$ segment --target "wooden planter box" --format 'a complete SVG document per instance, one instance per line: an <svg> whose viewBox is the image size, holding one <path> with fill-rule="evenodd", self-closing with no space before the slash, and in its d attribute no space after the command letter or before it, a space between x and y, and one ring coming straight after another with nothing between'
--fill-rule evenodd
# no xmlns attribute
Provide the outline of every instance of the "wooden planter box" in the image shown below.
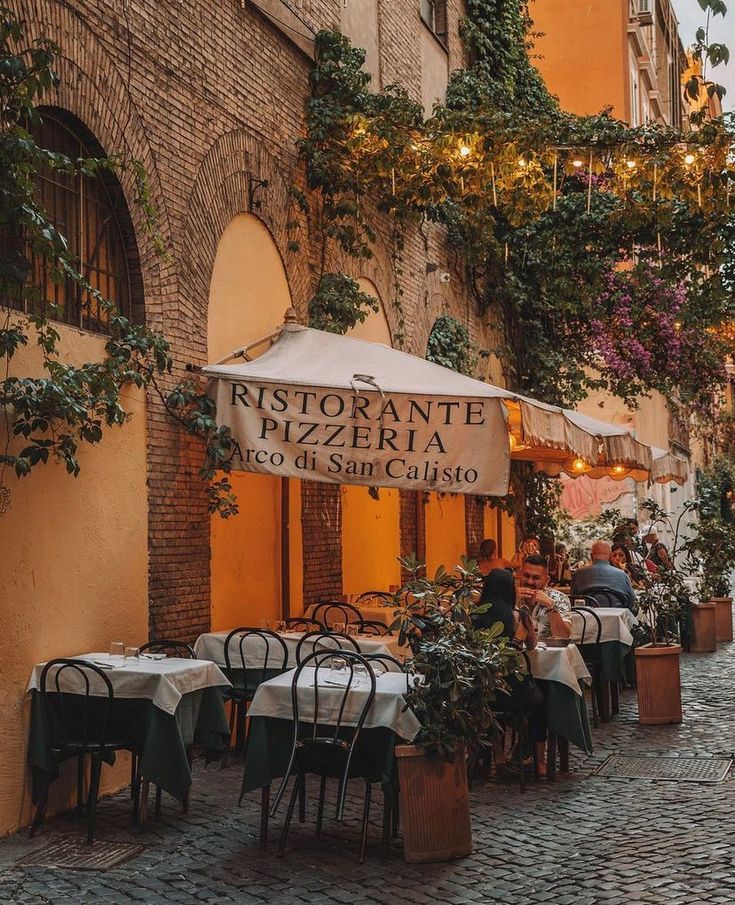
<svg viewBox="0 0 735 905"><path fill-rule="evenodd" d="M691 652L712 652L717 650L716 627L716 606L714 602L694 604L690 607L692 631Z"/></svg>
<svg viewBox="0 0 735 905"><path fill-rule="evenodd" d="M451 764L439 756L429 757L421 746L396 746L400 794L400 808L404 845L404 859L409 862L444 861L469 855L473 849L469 804L466 761L464 756L458 755Z"/></svg>
<svg viewBox="0 0 735 905"><path fill-rule="evenodd" d="M635 649L639 723L647 725L677 723L682 721L681 689L680 682L680 656L682 649L679 645L659 646L645 645Z"/></svg>
<svg viewBox="0 0 735 905"><path fill-rule="evenodd" d="M729 642L733 641L732 609L732 597L720 597L718 598L712 598L710 602L715 603L716 638L717 642Z"/></svg>

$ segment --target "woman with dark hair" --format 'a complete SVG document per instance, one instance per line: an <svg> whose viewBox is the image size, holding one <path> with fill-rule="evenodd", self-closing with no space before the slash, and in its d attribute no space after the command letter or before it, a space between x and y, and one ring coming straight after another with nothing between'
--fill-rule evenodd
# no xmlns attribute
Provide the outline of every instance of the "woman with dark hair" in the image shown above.
<svg viewBox="0 0 735 905"><path fill-rule="evenodd" d="M533 650L537 643L536 633L530 613L525 607L520 609L516 608L516 593L514 579L509 571L503 569L491 571L485 579L479 605L488 608L473 618L477 629L489 628L498 623L503 624L503 635L509 638L518 647ZM527 675L521 680L513 676L506 677L510 691L506 700L501 693L498 697L498 704L501 709L501 721L503 709L510 714L522 711L527 715L530 740L540 749L544 747L547 730L545 718L545 704L542 693L531 675ZM502 737L493 744L494 758L497 767L505 766L505 730ZM545 776L545 762L543 756L537 758L538 776ZM519 755L525 757L528 751Z"/></svg>
<svg viewBox="0 0 735 905"><path fill-rule="evenodd" d="M488 606L487 610L478 614L474 619L475 628L489 628L496 623L501 622L504 628L503 635L528 649L536 648L536 633L528 610L524 608L520 610L516 608L516 598L515 583L512 575L507 569L495 569L488 574L484 581L480 601L480 607Z"/></svg>

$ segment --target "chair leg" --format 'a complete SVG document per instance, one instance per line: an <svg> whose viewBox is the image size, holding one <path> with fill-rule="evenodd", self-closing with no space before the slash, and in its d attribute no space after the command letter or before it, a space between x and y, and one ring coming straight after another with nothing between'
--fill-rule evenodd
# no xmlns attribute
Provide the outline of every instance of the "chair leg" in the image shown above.
<svg viewBox="0 0 735 905"><path fill-rule="evenodd" d="M134 823L138 821L139 817L141 782L139 770L140 762L138 755L132 753L131 776L131 787L132 809L132 817Z"/></svg>
<svg viewBox="0 0 735 905"><path fill-rule="evenodd" d="M596 676L593 676L593 683L591 687L592 718L594 728L597 729L599 726L599 718Z"/></svg>
<svg viewBox="0 0 735 905"><path fill-rule="evenodd" d="M367 778L365 781L366 786L363 813L361 842L360 855L360 863L363 863L365 859L366 843L367 836L369 815L371 801L372 785Z"/></svg>
<svg viewBox="0 0 735 905"><path fill-rule="evenodd" d="M270 793L270 784L261 788L261 805L260 828L260 848L263 852L267 850L269 811Z"/></svg>
<svg viewBox="0 0 735 905"><path fill-rule="evenodd" d="M91 768L90 785L88 801L88 826L87 841L91 844L93 839L96 821L97 804L98 802L102 760L101 756L93 756L91 760Z"/></svg>
<svg viewBox="0 0 735 905"><path fill-rule="evenodd" d="M228 759L232 744L232 738L235 725L235 722L237 706L235 702L231 700L230 703L229 730L229 735L227 745L226 745L222 761L222 768L226 768L228 763Z"/></svg>
<svg viewBox="0 0 735 905"><path fill-rule="evenodd" d="M143 832L146 823L148 811L150 784L149 780L143 779L141 783L140 804L139 819L138 821L139 831Z"/></svg>
<svg viewBox="0 0 735 905"><path fill-rule="evenodd" d="M324 803L326 787L326 776L322 776L320 782L320 787L317 812L316 831L316 835L320 835L322 830Z"/></svg>
<svg viewBox="0 0 735 905"><path fill-rule="evenodd" d="M303 824L306 819L306 789L305 776L304 774L299 791L299 822Z"/></svg>
<svg viewBox="0 0 735 905"><path fill-rule="evenodd" d="M296 778L295 784L290 798L285 820L278 846L277 856L280 857L284 854L286 842L301 783L303 778L303 774L298 774Z"/></svg>
<svg viewBox="0 0 735 905"><path fill-rule="evenodd" d="M619 694L620 686L616 681L610 684L611 706L611 715L619 715Z"/></svg>
<svg viewBox="0 0 735 905"><path fill-rule="evenodd" d="M82 813L84 809L84 755L80 753L77 757L77 812Z"/></svg>

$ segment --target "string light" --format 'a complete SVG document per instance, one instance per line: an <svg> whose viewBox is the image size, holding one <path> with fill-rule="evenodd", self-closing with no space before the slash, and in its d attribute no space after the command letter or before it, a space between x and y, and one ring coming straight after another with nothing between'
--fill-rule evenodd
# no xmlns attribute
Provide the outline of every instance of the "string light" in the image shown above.
<svg viewBox="0 0 735 905"><path fill-rule="evenodd" d="M587 461L580 457L576 457L571 462L569 468L571 472L577 475L581 475L591 470L591 467Z"/></svg>
<svg viewBox="0 0 735 905"><path fill-rule="evenodd" d="M691 166L694 162L696 158L693 154L689 153L684 157L684 161L687 166Z"/></svg>
<svg viewBox="0 0 735 905"><path fill-rule="evenodd" d="M636 165L636 161L631 159L630 159L626 161L626 166L631 170L635 169Z"/></svg>
<svg viewBox="0 0 735 905"><path fill-rule="evenodd" d="M583 160L577 158L572 161L572 163L573 167L577 168L581 168L583 164Z"/></svg>
<svg viewBox="0 0 735 905"><path fill-rule="evenodd" d="M518 159L518 166L522 169L526 167L527 165L527 161L522 157Z"/></svg>
<svg viewBox="0 0 735 905"><path fill-rule="evenodd" d="M471 154L471 148L465 144L461 144L459 152L461 157L466 158Z"/></svg>
<svg viewBox="0 0 735 905"><path fill-rule="evenodd" d="M629 472L631 470L624 465L620 464L616 464L612 466L611 470L614 477L625 477Z"/></svg>

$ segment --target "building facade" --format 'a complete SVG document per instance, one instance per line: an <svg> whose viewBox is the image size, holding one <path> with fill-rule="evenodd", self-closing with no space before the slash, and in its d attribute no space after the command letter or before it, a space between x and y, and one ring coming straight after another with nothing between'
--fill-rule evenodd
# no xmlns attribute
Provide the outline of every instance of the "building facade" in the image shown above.
<svg viewBox="0 0 735 905"><path fill-rule="evenodd" d="M95 250L88 246L88 224L109 222L88 206L89 186L48 186L48 201L94 265L100 287L127 300L132 316L165 333L172 343L175 371L161 392L189 374L186 365L203 365L274 331L291 305L306 323L308 302L318 283L322 239L319 226L294 209L290 188L304 184L294 142L302 131L317 30L340 28L367 51L367 66L377 86L399 81L428 110L443 95L450 71L465 64L459 33L462 0L229 0L214 8L204 1L144 0L11 0L10 8L26 23L28 38L47 37L59 44L59 87L43 99L51 146L136 159L145 165L167 255L159 256L144 225L129 169L109 189L116 225ZM512 555L515 540L511 525L473 499L381 491L377 501L363 488L346 488L243 474L233 476L241 514L225 522L209 516L207 488L198 475L202 450L167 415L158 392L126 394L132 418L124 427L108 431L99 447L82 450L80 478L73 480L55 463L12 485L12 508L0 518L0 545L5 566L0 576L8 655L3 657L0 686L5 701L0 749L0 833L26 823L30 813L28 786L22 782L29 705L24 690L32 664L56 656L108 649L112 639L141 644L149 634L192 639L205 630L260 622L322 598L400 583L399 555L417 551L433 567L453 564L485 534L498 535ZM402 310L394 302L396 261L388 224L379 225L374 258L357 263L329 250L325 269L349 272L380 301L380 311L359 327L359 335L395 344L400 325L405 350L424 356L432 324L445 313L464 323L478 348L491 345L440 230L429 225L409 236L401 258ZM73 364L103 356L105 324L82 315L68 298L63 305L62 357ZM42 361L30 348L13 357L11 374L39 375ZM71 784L56 783L50 808L64 805ZM125 764L107 774L110 785L125 779ZM301 251L288 251L296 218Z"/></svg>

